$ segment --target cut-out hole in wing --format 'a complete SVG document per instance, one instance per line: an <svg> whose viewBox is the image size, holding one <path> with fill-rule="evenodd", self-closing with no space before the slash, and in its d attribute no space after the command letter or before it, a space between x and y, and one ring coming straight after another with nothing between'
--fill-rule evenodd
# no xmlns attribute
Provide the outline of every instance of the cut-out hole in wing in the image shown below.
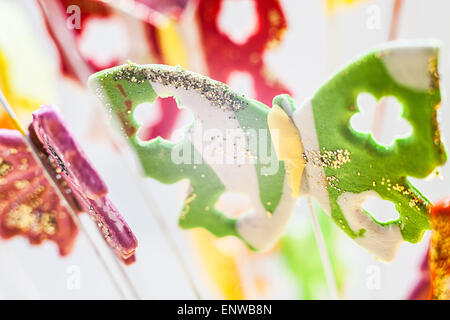
<svg viewBox="0 0 450 320"><path fill-rule="evenodd" d="M369 197L362 203L362 208L371 214L374 219L379 222L384 223L394 221L399 218L399 213L395 210L395 206L392 202L376 197Z"/></svg>
<svg viewBox="0 0 450 320"><path fill-rule="evenodd" d="M357 104L360 110L361 111L351 118L350 123L353 129L359 132L366 133L371 133L376 142L385 146L389 146L393 144L395 139L408 137L412 132L412 128L408 121L402 117L402 106L395 97L390 96L384 97L378 102L376 100L371 94L365 93L360 93L357 98Z"/></svg>
<svg viewBox="0 0 450 320"><path fill-rule="evenodd" d="M148 136L148 131L153 126L160 121L162 117L161 104L159 99L157 99L154 104L148 103L142 103L136 107L134 113L134 117L139 124L140 125L139 129L137 133L139 139L143 140L147 140Z"/></svg>
<svg viewBox="0 0 450 320"><path fill-rule="evenodd" d="M237 1L222 1L217 23L220 30L229 36L231 40L238 44L244 44L250 36L255 33L258 27L258 23L256 11L255 1L251 0L241 0Z"/></svg>
<svg viewBox="0 0 450 320"><path fill-rule="evenodd" d="M166 97L164 98L158 97L153 104L148 102L140 104L136 107L133 114L135 119L139 124L139 128L137 134L138 138L142 141L147 141L158 136L170 141L175 142L181 139L185 135L186 126L190 125L194 119L191 111L187 109L178 109L176 99L173 97Z"/></svg>

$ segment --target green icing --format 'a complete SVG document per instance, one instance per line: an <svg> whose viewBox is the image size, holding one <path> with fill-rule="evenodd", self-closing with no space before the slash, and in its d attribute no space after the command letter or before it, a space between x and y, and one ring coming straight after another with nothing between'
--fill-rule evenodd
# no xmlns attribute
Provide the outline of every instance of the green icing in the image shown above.
<svg viewBox="0 0 450 320"><path fill-rule="evenodd" d="M250 100L249 107L236 111L236 115L240 125L244 132L252 134L256 133L258 138L253 141L258 141L258 145L252 154L255 156L263 154L269 158L271 154L277 156L271 142L271 138L267 122L267 116L269 109L266 105L254 100ZM257 157L255 167L257 174L259 185L259 192L263 207L272 214L278 205L282 195L285 173L284 162L278 160L278 170L275 174L265 173L269 165L265 159L261 159L261 157Z"/></svg>
<svg viewBox="0 0 450 320"><path fill-rule="evenodd" d="M152 103L156 100L157 96L150 83L145 79L145 67L131 64L102 71L91 76L89 80L89 86L97 95L108 109L119 119L123 130L133 148L137 154L146 176L153 178L163 183L170 184L187 178L190 182L191 190L187 198L179 220L179 225L183 228L189 228L202 227L219 237L231 235L241 238L236 228L237 219L231 219L214 207L221 195L227 190L212 168L204 161L199 162L194 159L201 159L201 156L186 136L180 141L173 143L159 137L146 142L139 139L137 133L139 126L133 115L136 107L143 103ZM285 172L283 163L279 161L279 169L276 174L268 175L261 174L261 170L264 165L264 159L257 158L254 166L257 173L261 201L266 210L273 212L278 205L281 198ZM258 102L240 97L246 106L234 112L242 129L246 132L262 129L266 130L268 139L265 146L269 152L274 152L266 120L269 108ZM190 164L177 164L173 162L171 157L173 149L180 150L180 155L191 159ZM183 155L184 150L190 150L189 155ZM177 149L183 144L188 147ZM126 77L123 70L128 70ZM132 77L128 72L131 68Z"/></svg>
<svg viewBox="0 0 450 320"><path fill-rule="evenodd" d="M332 218L350 237L363 237L366 230L351 230L336 199L345 192L358 193L371 190L377 192L383 199L393 202L400 216L398 220L385 223L374 221L382 226L399 225L403 239L414 243L420 240L425 229L429 228L427 212L430 202L408 181L408 177L424 178L447 160L439 134L436 118L436 110L441 100L437 78L427 91L414 90L396 82L390 75L380 57L383 52L375 52L364 56L337 74L318 90L311 101L322 161L331 152L344 151L351 161L337 161L337 165L324 164ZM233 235L240 237L236 228L236 220L227 217L215 208L218 198L227 190L212 168L203 161L196 165L194 159L202 157L186 137L175 144L158 137L148 142L140 141L136 135L139 125L135 120L133 114L136 107L143 102L153 103L157 96L147 79L148 68L131 64L102 71L90 77L90 85L108 108L120 119L123 128L138 156L146 175L164 183L174 183L183 179L190 179L191 191L187 198L179 222L182 228L204 227L217 236ZM371 135L357 132L350 126L350 120L358 111L357 98L360 93L370 93L377 99L387 96L394 96L404 107L403 116L412 126L413 132L410 137L395 140L394 144L387 147L377 144ZM211 101L211 107L220 107L224 101L230 102L228 108L233 110L240 127L247 135L249 142L253 133L260 134L259 130L265 130L267 141L258 138L257 156L262 147L267 150L267 156L274 152L267 124L268 107L257 101L243 98L224 85L207 78L195 75L201 82L187 84L198 91L198 86L206 86L207 90L201 93ZM257 174L260 200L267 212L274 212L280 202L285 175L284 162L278 162L279 170L274 174L264 174L264 160L259 155L254 166ZM171 158L172 151L181 144L187 144L192 164L175 164ZM274 104L280 104L290 116L294 110L292 99L285 95L275 97ZM182 75L181 69L164 67L166 71L175 72L175 79ZM180 81L170 82L163 73L163 84L179 86ZM333 156L333 162L343 153Z"/></svg>
<svg viewBox="0 0 450 320"><path fill-rule="evenodd" d="M398 224L404 240L415 243L421 239L424 231L429 228L427 209L431 203L408 181L407 177L424 178L446 161L446 155L438 131L436 117L436 109L441 100L439 86L431 85L428 91L414 90L396 82L388 72L380 56L381 52L373 52L356 61L337 74L317 91L312 100L315 125L321 151L343 149L349 151L351 161L338 168L328 167L323 168L327 177L333 177L333 183L328 183L328 188L332 216L336 223L351 237L363 236L365 230L351 230L348 225L337 202L338 197L345 192L359 193L369 190L374 190L384 199L393 202L400 216L398 220L387 223L376 222L382 225ZM361 93L370 93L377 99L387 96L394 96L403 106L403 116L413 128L412 136L395 140L394 144L387 147L377 144L371 134L358 133L350 126L350 118L358 112L357 97Z"/></svg>

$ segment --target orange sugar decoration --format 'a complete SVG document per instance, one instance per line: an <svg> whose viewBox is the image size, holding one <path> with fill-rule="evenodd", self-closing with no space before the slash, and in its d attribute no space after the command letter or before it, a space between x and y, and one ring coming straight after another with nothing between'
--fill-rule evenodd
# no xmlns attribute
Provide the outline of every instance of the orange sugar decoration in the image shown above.
<svg viewBox="0 0 450 320"><path fill-rule="evenodd" d="M429 256L431 276L431 287L430 298L436 300L450 300L450 197L447 197L436 203L434 207L431 209L430 218L432 231L430 251Z"/></svg>

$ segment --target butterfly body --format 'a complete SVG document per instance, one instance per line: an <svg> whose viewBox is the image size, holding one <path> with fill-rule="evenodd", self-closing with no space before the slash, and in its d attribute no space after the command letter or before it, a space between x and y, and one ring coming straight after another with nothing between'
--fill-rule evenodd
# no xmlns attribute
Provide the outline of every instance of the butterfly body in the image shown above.
<svg viewBox="0 0 450 320"><path fill-rule="evenodd" d="M392 260L401 241L418 242L429 225L428 218L429 201L408 181L407 177L423 178L445 162L446 156L440 137L435 113L440 102L439 77L437 70L437 47L430 44L416 46L394 45L378 49L356 60L334 76L298 109L288 95L275 96L272 109L258 102L239 95L224 84L179 68L157 65L142 66L131 64L106 70L91 76L90 84L104 103L120 120L123 132L127 135L140 160L146 174L164 183L172 183L185 179L190 179L191 188L180 217L180 225L185 228L204 227L217 236L235 235L246 241L249 246L256 249L268 249L283 232L298 196L312 196L343 230L359 244L384 260ZM358 111L357 98L360 93L369 93L378 99L385 96L395 96L404 106L403 117L410 122L414 132L410 137L397 139L390 147L380 146L370 134L360 133L351 127L350 120ZM175 96L180 107L191 109L195 119L180 141L172 142L159 138L145 142L136 137L139 126L133 115L135 109L140 103L154 102L157 97ZM242 193L249 198L253 209L236 219L231 219L214 207L224 192ZM400 217L394 221L380 222L360 207L369 195L393 202ZM277 131L269 128L270 118L280 120ZM212 150L220 151L221 157L214 158ZM296 157L291 150L303 153ZM283 126L295 129L284 130ZM281 131L284 136L276 136Z"/></svg>
<svg viewBox="0 0 450 320"><path fill-rule="evenodd" d="M252 247L259 249L265 249L271 246L281 234L287 221L295 200L291 195L285 178L286 174L283 163L278 160L273 149L267 121L267 116L270 109L261 103L244 97L222 83L185 71L180 68L155 65L140 66L129 65L111 70L99 75L98 81L100 96L107 97L109 104L121 122L123 130L128 136L133 147L136 151L146 175L165 183L172 183L185 179L190 179L191 190L186 199L179 222L185 228L204 227L217 236L235 235L243 239ZM176 96L180 106L190 109L196 121L187 128L183 138L175 143L159 138L147 142L138 140L137 133L139 125L132 116L135 108L140 104L146 102L153 103L156 97ZM228 217L214 207L224 192L240 193L251 201L252 210L236 220Z"/></svg>

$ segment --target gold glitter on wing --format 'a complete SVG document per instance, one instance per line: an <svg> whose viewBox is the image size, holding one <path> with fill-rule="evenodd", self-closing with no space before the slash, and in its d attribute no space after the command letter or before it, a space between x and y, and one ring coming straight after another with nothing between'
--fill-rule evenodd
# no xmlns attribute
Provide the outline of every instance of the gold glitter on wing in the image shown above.
<svg viewBox="0 0 450 320"><path fill-rule="evenodd" d="M113 74L115 81L124 80L133 83L140 84L148 81L161 84L165 86L180 88L187 90L194 90L203 97L210 101L211 104L224 110L230 110L235 111L248 106L248 102L246 102L244 96L236 93L226 85L222 83L196 73L185 70L178 66L173 67L158 65L147 65L141 66L130 64L123 67L117 72ZM104 77L108 77L108 72ZM104 79L103 77L100 81Z"/></svg>

